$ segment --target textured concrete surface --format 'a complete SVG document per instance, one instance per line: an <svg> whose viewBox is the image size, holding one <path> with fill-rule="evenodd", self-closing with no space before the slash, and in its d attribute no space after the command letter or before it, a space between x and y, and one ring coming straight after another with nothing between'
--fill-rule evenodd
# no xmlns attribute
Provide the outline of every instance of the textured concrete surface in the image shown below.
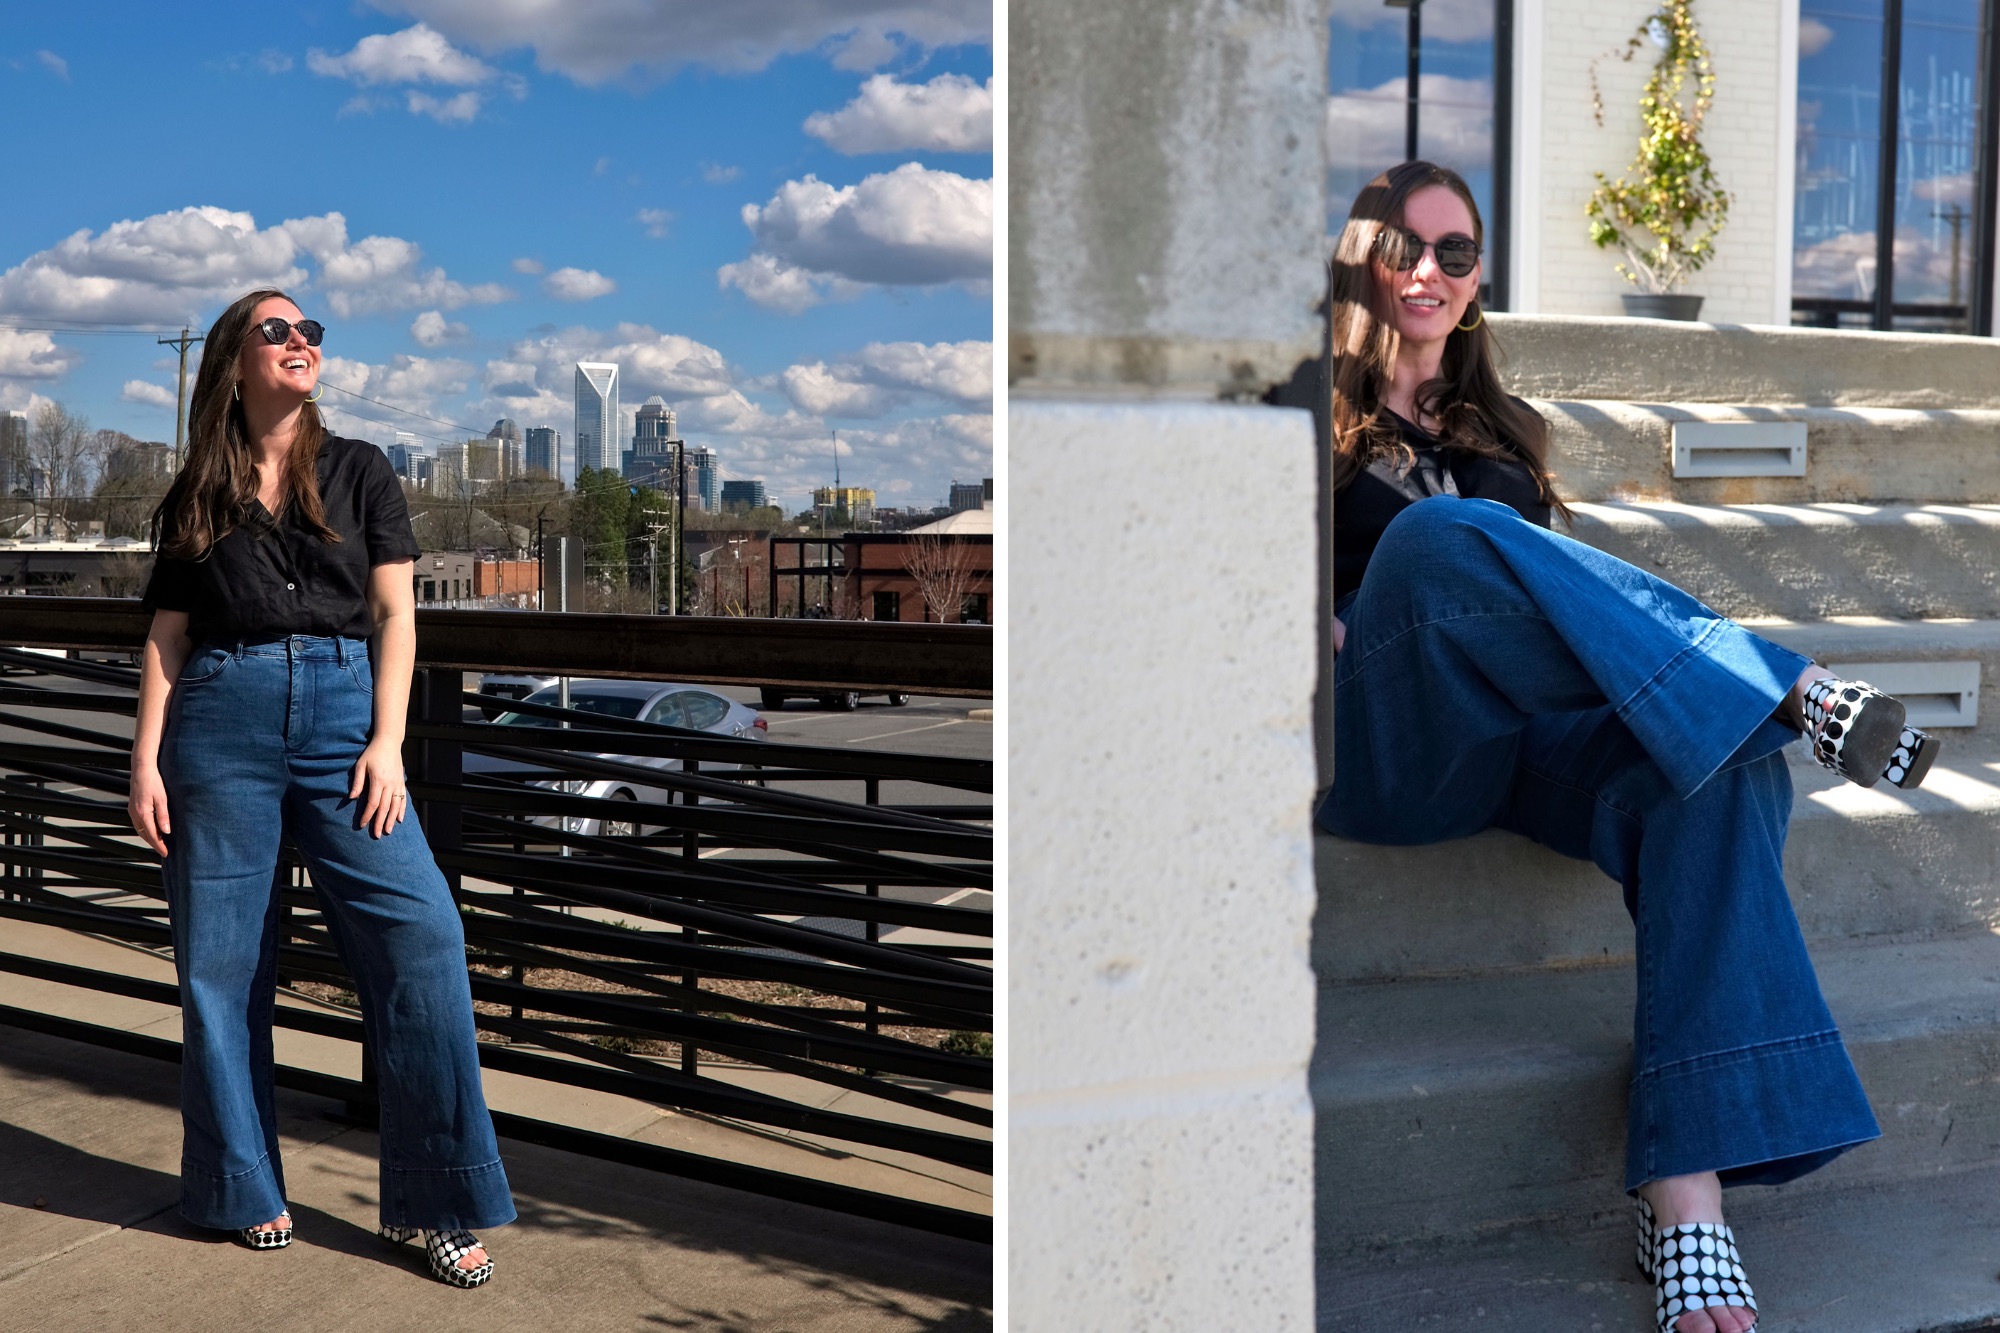
<svg viewBox="0 0 2000 1333"><path fill-rule="evenodd" d="M1848 614L1901 618L2000 617L2000 504L1933 505L1830 504L1706 506L1664 502L1576 504L1572 536L1662 577L1726 616L1819 620Z"/></svg>
<svg viewBox="0 0 2000 1333"><path fill-rule="evenodd" d="M1732 1191L1726 1202L1759 1301L1761 1333L1967 1333L2000 1325L2000 1167L1892 1183L1804 1193L1792 1188ZM1475 1328L1500 1333L1632 1333L1652 1327L1652 1293L1633 1267L1633 1225L1620 1197L1612 1196L1573 1216L1561 1229L1508 1232L1472 1245L1371 1252L1323 1264L1318 1326L1322 1333L1376 1333L1384 1328L1449 1333Z"/></svg>
<svg viewBox="0 0 2000 1333"><path fill-rule="evenodd" d="M1312 951L1322 981L1386 980L1528 968L1587 966L1632 956L1632 930L1616 883L1588 862L1566 858L1517 835L1491 832L1414 849L1381 847L1321 836L1315 848L1321 892ZM1801 745L1789 751L1797 796L1786 848L1786 878L1802 929L1810 942L2000 927L2000 749L1990 739L1952 736L1925 786L1910 793L1882 785L1864 791L1809 762Z"/></svg>
<svg viewBox="0 0 2000 1333"><path fill-rule="evenodd" d="M1321 1041L1313 1073L1322 1180L1340 1182L1337 1193L1325 1190L1319 1251L1329 1257L1386 1245L1470 1239L1528 1225L1549 1225L1617 1198L1623 1187L1625 1115L1634 979L1629 965L1568 972L1322 989ZM1790 1187L1806 1193L1860 1181L1882 1182L1990 1165L2000 1137L2000 1100L1992 1081L1993 1052L2000 1037L2000 937L1984 931L1939 939L1818 946L1813 952L1821 983L1885 1134Z"/></svg>
<svg viewBox="0 0 2000 1333"><path fill-rule="evenodd" d="M1078 5L1059 0L1016 0L1010 7L1009 183L1009 302L1014 380L1199 383L1209 394L1227 388L1250 391L1283 379L1320 345L1314 308L1325 289L1324 145L1327 31L1322 5L1301 0L1166 0Z"/></svg>
<svg viewBox="0 0 2000 1333"><path fill-rule="evenodd" d="M1503 356L1502 379L1509 391L1531 399L1959 410L2000 410L2000 341L1952 335L1803 329L1600 317L1496 314L1488 316Z"/></svg>
<svg viewBox="0 0 2000 1333"><path fill-rule="evenodd" d="M297 1236L288 1250L255 1253L180 1221L176 1210L180 1137L177 1066L0 1028L0 1329L10 1333L194 1333L266 1327L304 1333L526 1329L776 1331L969 1333L991 1327L991 1249L523 1145L502 1143L521 1219L487 1234L498 1269L490 1286L457 1292L428 1277L414 1247L391 1248L373 1238L376 1177L374 1136L330 1118L331 1102L280 1092L278 1106Z"/></svg>
<svg viewBox="0 0 2000 1333"><path fill-rule="evenodd" d="M1011 566L1022 617L1009 641L1010 879L1011 1321L1020 1330L1303 1330L1311 1319L1311 1124L1304 1074L1313 1039L1313 980L1306 954L1313 903L1309 811L1315 777L1309 730L1315 676L1313 434L1305 413L1185 404L1023 404L1010 409L1018 512L1037 515L1033 534L1016 532ZM1270 502L1221 529L1203 513L1204 574L1181 578L1194 532L1187 498L1211 484L1216 458L1260 480Z"/></svg>

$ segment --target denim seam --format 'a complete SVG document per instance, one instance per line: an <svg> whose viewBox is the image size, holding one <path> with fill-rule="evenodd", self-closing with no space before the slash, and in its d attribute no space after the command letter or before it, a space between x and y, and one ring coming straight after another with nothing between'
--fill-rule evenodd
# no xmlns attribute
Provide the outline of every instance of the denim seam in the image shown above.
<svg viewBox="0 0 2000 1333"><path fill-rule="evenodd" d="M392 1175L426 1177L456 1177L486 1174L503 1169L504 1163L496 1157L488 1163L466 1167L441 1167L433 1168L393 1166L383 1163L383 1169Z"/></svg>
<svg viewBox="0 0 2000 1333"><path fill-rule="evenodd" d="M236 1181L261 1173L267 1168L270 1159L268 1153L260 1154L256 1164L242 1171L226 1175L213 1172L188 1158L182 1157L181 1164L183 1173L192 1172L204 1176L213 1181L224 1183Z"/></svg>
<svg viewBox="0 0 2000 1333"><path fill-rule="evenodd" d="M1722 629L1722 621L1716 620L1650 677L1639 685L1627 698L1614 704L1615 711L1623 718L1628 708L1633 708L1665 686L1667 681L1682 670L1696 657L1702 654L1704 644Z"/></svg>
<svg viewBox="0 0 2000 1333"><path fill-rule="evenodd" d="M1515 618L1534 619L1547 623L1547 617L1530 610L1506 610L1502 611L1464 610L1431 617L1408 626L1393 636L1361 653L1355 668L1357 672L1365 668L1371 658L1386 650L1416 631L1461 620L1479 618Z"/></svg>
<svg viewBox="0 0 2000 1333"><path fill-rule="evenodd" d="M1684 1058L1634 1073L1634 1082L1649 1078L1676 1077L1696 1070L1748 1063L1761 1054L1794 1051L1803 1053L1840 1042L1838 1027L1793 1037L1725 1049Z"/></svg>

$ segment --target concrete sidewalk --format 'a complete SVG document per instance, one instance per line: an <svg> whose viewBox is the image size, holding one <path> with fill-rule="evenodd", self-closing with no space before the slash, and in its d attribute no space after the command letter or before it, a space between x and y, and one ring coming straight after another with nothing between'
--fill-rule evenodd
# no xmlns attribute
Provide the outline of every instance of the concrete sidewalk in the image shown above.
<svg viewBox="0 0 2000 1333"><path fill-rule="evenodd" d="M491 1285L466 1293L429 1278L416 1247L390 1248L373 1237L377 1189L374 1135L334 1119L335 1103L281 1090L278 1095L287 1177L298 1236L287 1250L256 1253L180 1221L176 1209L180 1139L177 1066L0 1026L0 1332L267 1330L308 1333L552 1330L692 1330L698 1333L964 1333L991 1328L991 1248L502 1140L521 1219L488 1234L498 1269Z"/></svg>

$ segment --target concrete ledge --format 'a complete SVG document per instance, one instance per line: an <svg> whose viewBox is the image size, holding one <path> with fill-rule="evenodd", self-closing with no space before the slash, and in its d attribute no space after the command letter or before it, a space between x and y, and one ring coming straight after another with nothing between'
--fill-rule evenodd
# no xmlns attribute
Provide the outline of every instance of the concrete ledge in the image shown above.
<svg viewBox="0 0 2000 1333"><path fill-rule="evenodd" d="M1868 407L1753 406L1680 401L1544 400L1534 403L1551 424L1551 460L1561 494L1571 500L1673 500L1694 504L1843 502L1979 502L2000 495L2000 411ZM1672 430L1680 422L1802 422L1807 426L1808 462L1804 477L1675 478L1672 474Z"/></svg>
<svg viewBox="0 0 2000 1333"><path fill-rule="evenodd" d="M1316 842L1321 901L1314 931L1314 962L1322 984L1599 965L1631 958L1633 933L1616 884L1590 863L1569 859L1513 834L1491 832L1426 847L1379 847L1322 836ZM1794 747L1792 772L1798 793L1785 858L1787 883L1806 938L1816 944L1868 937L2000 928L2000 746L1953 736L1923 789L1855 788L1812 764Z"/></svg>
<svg viewBox="0 0 2000 1333"><path fill-rule="evenodd" d="M1575 505L1574 537L1666 578L1727 616L1806 620L1863 614L1907 618L1994 618L2000 613L2000 505L1865 505L1831 504L1708 506L1661 502Z"/></svg>
<svg viewBox="0 0 2000 1333"><path fill-rule="evenodd" d="M1617 1202L1623 1190L1624 1128L1634 981L1629 966L1563 973L1408 985L1328 986L1321 991L1321 1040L1313 1080L1320 1180L1319 1245L1322 1258L1369 1254L1380 1247L1473 1238L1588 1215ZM1886 1136L1787 1188L1799 1194L2000 1164L2000 1085L1991 1078L1992 1051L2000 1039L2000 938L1984 931L1940 940L1816 949L1820 980Z"/></svg>
<svg viewBox="0 0 2000 1333"><path fill-rule="evenodd" d="M1938 334L1861 332L1746 325L1718 325L1607 317L1493 314L1488 317L1502 355L1502 380L1512 392L1531 398L1746 404L1788 404L1818 407L1894 407L1935 410L2000 409L2000 341Z"/></svg>

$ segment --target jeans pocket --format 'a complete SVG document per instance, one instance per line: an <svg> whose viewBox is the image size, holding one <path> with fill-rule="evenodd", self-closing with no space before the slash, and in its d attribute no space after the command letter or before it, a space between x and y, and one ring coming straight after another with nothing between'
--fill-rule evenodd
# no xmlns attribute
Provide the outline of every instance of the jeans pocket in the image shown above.
<svg viewBox="0 0 2000 1333"><path fill-rule="evenodd" d="M204 646L196 649L186 661L176 683L178 687L190 687L205 684L215 679L234 659L232 653L224 648L213 646Z"/></svg>
<svg viewBox="0 0 2000 1333"><path fill-rule="evenodd" d="M364 694L373 697L375 690L370 657L364 652L350 656L347 660L346 668Z"/></svg>

